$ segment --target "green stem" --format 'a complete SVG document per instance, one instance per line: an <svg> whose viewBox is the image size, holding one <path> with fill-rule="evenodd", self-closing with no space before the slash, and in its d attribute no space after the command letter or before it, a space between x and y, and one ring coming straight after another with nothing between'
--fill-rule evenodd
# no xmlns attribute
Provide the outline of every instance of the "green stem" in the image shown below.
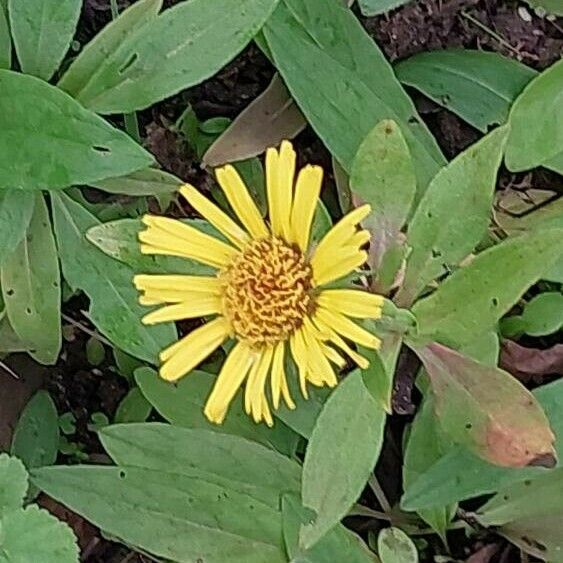
<svg viewBox="0 0 563 563"><path fill-rule="evenodd" d="M119 13L119 9L118 5L117 0L110 0L110 6L112 15L112 19L116 19L118 17Z"/></svg>

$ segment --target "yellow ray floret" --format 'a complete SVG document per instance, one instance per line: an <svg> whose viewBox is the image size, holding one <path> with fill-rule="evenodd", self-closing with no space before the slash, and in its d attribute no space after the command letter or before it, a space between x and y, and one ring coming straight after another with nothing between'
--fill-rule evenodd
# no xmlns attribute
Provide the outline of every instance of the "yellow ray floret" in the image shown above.
<svg viewBox="0 0 563 563"><path fill-rule="evenodd" d="M142 322L150 324L205 317L209 320L160 353L160 376L167 381L175 381L189 373L227 340L234 341L204 408L205 416L214 423L222 423L238 391L243 386L244 409L255 421L273 425L272 407L277 410L282 401L290 408L295 408L287 377L296 371L300 393L308 398L308 385L333 387L338 383L338 370L348 365L344 354L364 370L370 363L354 347L378 348L380 339L351 319L378 319L381 315L383 299L360 289L322 288L348 275L365 264L370 234L359 226L371 209L366 204L346 215L313 248L311 230L322 184L322 168L308 165L295 176L296 154L289 142L284 141L279 150L269 149L266 154L266 186L269 209L268 221L263 218L236 169L228 165L216 171L217 179L236 217L232 218L190 184L179 189L188 203L224 236L227 242L202 232L190 224L165 217L146 216L143 221L147 228L139 234L142 253L173 255L200 262L216 269L215 275L138 275L133 279L143 305L160 307L147 313Z"/></svg>

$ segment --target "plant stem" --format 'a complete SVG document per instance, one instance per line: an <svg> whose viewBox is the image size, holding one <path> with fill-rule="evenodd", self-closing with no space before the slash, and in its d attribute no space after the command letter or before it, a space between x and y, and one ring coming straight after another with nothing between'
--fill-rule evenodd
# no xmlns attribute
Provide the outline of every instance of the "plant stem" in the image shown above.
<svg viewBox="0 0 563 563"><path fill-rule="evenodd" d="M382 488L381 487L375 475L373 474L369 477L368 483L380 505L384 512L390 511L391 507Z"/></svg>
<svg viewBox="0 0 563 563"><path fill-rule="evenodd" d="M513 52L520 57L520 52L500 35L488 27L476 18L471 15L465 11L461 11L461 15L476 26L486 33L494 39L500 44Z"/></svg>
<svg viewBox="0 0 563 563"><path fill-rule="evenodd" d="M119 13L119 9L118 5L117 0L110 0L110 6L112 15L112 19L116 19L118 17Z"/></svg>

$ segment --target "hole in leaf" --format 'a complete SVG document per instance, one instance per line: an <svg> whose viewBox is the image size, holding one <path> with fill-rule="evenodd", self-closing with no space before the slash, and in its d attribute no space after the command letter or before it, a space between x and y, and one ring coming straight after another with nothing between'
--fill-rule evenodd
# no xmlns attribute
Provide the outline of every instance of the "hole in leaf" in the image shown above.
<svg viewBox="0 0 563 563"><path fill-rule="evenodd" d="M494 307L497 307L499 303L498 298L494 297L492 299L492 303Z"/></svg>
<svg viewBox="0 0 563 563"><path fill-rule="evenodd" d="M31 315L32 313L32 309L28 307L25 310L26 314Z"/></svg>
<svg viewBox="0 0 563 563"><path fill-rule="evenodd" d="M118 71L119 74L122 74L126 72L126 70L130 68L135 62L138 58L138 54L137 53L133 53L125 63Z"/></svg>
<svg viewBox="0 0 563 563"><path fill-rule="evenodd" d="M120 479L124 479L126 476L126 472L122 470L120 470L118 474L118 475Z"/></svg>
<svg viewBox="0 0 563 563"><path fill-rule="evenodd" d="M103 146L96 145L92 146L92 149L98 152L105 153L110 153L111 151L111 149L107 147Z"/></svg>
<svg viewBox="0 0 563 563"><path fill-rule="evenodd" d="M414 124L419 123L419 119L415 116L411 116L408 120L408 121L410 124Z"/></svg>
<svg viewBox="0 0 563 563"><path fill-rule="evenodd" d="M6 291L6 295L8 296L12 296L14 295L14 291L13 289L9 289Z"/></svg>

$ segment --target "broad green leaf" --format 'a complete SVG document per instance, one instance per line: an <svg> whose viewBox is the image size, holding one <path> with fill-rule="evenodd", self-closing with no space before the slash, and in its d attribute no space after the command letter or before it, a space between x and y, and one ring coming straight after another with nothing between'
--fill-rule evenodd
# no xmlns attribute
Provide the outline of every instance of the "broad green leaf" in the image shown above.
<svg viewBox="0 0 563 563"><path fill-rule="evenodd" d="M260 424L255 424L244 411L241 400L235 400L231 406L225 420L221 426L211 424L203 414L203 409L216 378L210 374L199 370L192 371L188 377L183 378L175 384L170 383L160 379L155 371L149 368L141 368L135 371L135 379L144 395L163 418L175 425L190 428L201 429L239 436L268 446L288 455L294 452L297 436L287 426L280 421L276 422L272 429Z"/></svg>
<svg viewBox="0 0 563 563"><path fill-rule="evenodd" d="M26 351L26 347L22 340L16 334L10 324L9 319L4 315L0 322L0 353L24 352Z"/></svg>
<svg viewBox="0 0 563 563"><path fill-rule="evenodd" d="M55 404L47 391L42 390L37 392L27 404L21 414L16 426L12 440L11 449L11 454L22 460L28 469L44 466L52 465L56 460L58 450L59 438L58 413Z"/></svg>
<svg viewBox="0 0 563 563"><path fill-rule="evenodd" d="M350 186L355 195L372 206L372 211L364 224L374 234L370 248L370 256L376 259L370 264L376 269L380 266L386 251L396 243L398 235L408 216L416 193L416 178L408 147L399 127L394 121L386 120L377 124L362 142L353 161L350 179Z"/></svg>
<svg viewBox="0 0 563 563"><path fill-rule="evenodd" d="M412 424L404 454L403 475L403 488L407 492L412 484L451 448L451 442L444 434L437 422L434 412L433 396L429 393L425 398ZM445 542L447 528L458 506L454 503L447 505L437 505L430 508L418 510L419 516L435 530Z"/></svg>
<svg viewBox="0 0 563 563"><path fill-rule="evenodd" d="M18 244L23 238L32 216L35 203L35 198L34 193L15 190L0 191L0 267L6 258L14 251Z"/></svg>
<svg viewBox="0 0 563 563"><path fill-rule="evenodd" d="M108 426L100 432L100 438L106 450L118 465L141 467L203 479L222 485L255 498L278 510L280 491L300 491L301 469L298 463L263 446L240 437L200 428L190 429L159 423L143 423Z"/></svg>
<svg viewBox="0 0 563 563"><path fill-rule="evenodd" d="M304 551L299 548L299 532L301 525L306 524L314 514L310 509L303 508L298 496L289 493L282 496L282 517L283 533L286 550L291 563L334 563L335 559L348 563L378 563L378 559L367 547L360 538L340 524L336 526L324 536L310 549Z"/></svg>
<svg viewBox="0 0 563 563"><path fill-rule="evenodd" d="M8 10L12 36L22 72L32 75L47 81L52 77L62 61L71 43L79 17L82 4L81 0L8 0Z"/></svg>
<svg viewBox="0 0 563 563"><path fill-rule="evenodd" d="M458 350L466 356L481 363L491 366L497 366L500 350L499 336L495 330L491 330L491 331L480 334L475 339L461 345Z"/></svg>
<svg viewBox="0 0 563 563"><path fill-rule="evenodd" d="M418 563L418 553L413 542L405 532L398 528L392 527L381 530L378 537L378 551L381 559L381 563Z"/></svg>
<svg viewBox="0 0 563 563"><path fill-rule="evenodd" d="M506 164L510 171L526 170L539 165L558 155L563 151L563 60L559 60L531 81L514 103L509 116L510 131L506 149Z"/></svg>
<svg viewBox="0 0 563 563"><path fill-rule="evenodd" d="M353 14L338 0L316 3L299 0L284 0L263 29L277 67L294 98L315 130L346 171L350 171L353 159L361 143L374 126L384 119L393 119L398 123L409 147L415 166L419 187L421 191L443 163L443 158L434 140L418 116L410 99L400 86L383 54L363 29Z"/></svg>
<svg viewBox="0 0 563 563"><path fill-rule="evenodd" d="M316 511L316 518L302 527L300 535L300 542L303 547L308 548L315 544L320 538L341 520L359 497L378 458L383 439L386 416L382 406L378 405L366 388L360 373L356 371L349 375L332 393L316 421L306 452L303 470L302 497L303 505Z"/></svg>
<svg viewBox="0 0 563 563"><path fill-rule="evenodd" d="M563 0L526 0L529 5L534 8L538 10L539 15L539 9L543 9L549 14L563 16Z"/></svg>
<svg viewBox="0 0 563 563"><path fill-rule="evenodd" d="M14 251L4 262L0 270L2 286L2 292L11 326L19 337L24 342L30 353L38 362L45 364L55 364L60 350L62 341L61 328L61 282L57 250L47 207L44 197L40 192L34 196L35 201L34 210L26 234Z"/></svg>
<svg viewBox="0 0 563 563"><path fill-rule="evenodd" d="M471 146L438 172L428 187L409 225L407 239L412 250L408 258L404 281L397 297L397 303L403 306L409 305L428 283L442 273L443 269L455 265L470 253L485 235L490 218L497 173L501 160L507 133L507 128L502 126Z"/></svg>
<svg viewBox="0 0 563 563"><path fill-rule="evenodd" d="M22 506L28 487L28 476L25 467L22 462L18 459L3 453L0 456L0 517L10 511L18 509Z"/></svg>
<svg viewBox="0 0 563 563"><path fill-rule="evenodd" d="M542 336L551 334L560 330L563 325L563 294L560 292L546 292L538 295L531 299L524 308L521 318L523 331L530 336Z"/></svg>
<svg viewBox="0 0 563 563"><path fill-rule="evenodd" d="M0 538L0 563L21 563L29 561L41 561L41 563L79 563L79 551L74 534L70 527L36 505L32 505L9 513L2 520L2 534Z"/></svg>
<svg viewBox="0 0 563 563"><path fill-rule="evenodd" d="M465 445L480 457L496 465L507 467L523 467L529 465L552 466L556 461L553 443L555 438L547 418L534 396L510 374L498 368L481 364L437 343L415 349L430 377L436 414L443 430L453 441Z"/></svg>
<svg viewBox="0 0 563 563"><path fill-rule="evenodd" d="M359 7L363 15L369 17L384 13L403 5L409 2L409 0L358 0Z"/></svg>
<svg viewBox="0 0 563 563"><path fill-rule="evenodd" d="M138 387L133 387L122 400L119 404L114 417L115 423L136 423L145 422L149 417L152 410L152 406L147 400L141 391Z"/></svg>
<svg viewBox="0 0 563 563"><path fill-rule="evenodd" d="M141 254L138 235L145 227L139 219L122 219L102 224L96 224L89 229L86 234L87 239L107 255L129 266L137 273L149 274L153 273L158 274L170 273L196 275L208 275L214 271L209 267L188 259L166 256ZM199 228L209 224L202 221L190 220L191 224Z"/></svg>
<svg viewBox="0 0 563 563"><path fill-rule="evenodd" d="M8 20L6 7L4 3L0 1L0 69L10 69L11 65L12 43Z"/></svg>
<svg viewBox="0 0 563 563"><path fill-rule="evenodd" d="M432 295L416 303L412 310L417 319L420 333L426 337L437 339L447 344L460 345L493 328L498 320L512 307L529 287L542 277L542 273L548 269L561 255L563 248L563 229L550 229L510 238L499 244L480 253L470 264L459 269L446 279Z"/></svg>
<svg viewBox="0 0 563 563"><path fill-rule="evenodd" d="M126 265L114 260L99 250L86 239L85 234L90 228L99 224L98 220L79 204L64 194L52 193L52 200L55 232L65 279L73 289L81 288L90 298L90 318L100 331L122 350L138 358L155 363L160 350L170 344L176 337L175 327L171 324L166 324L149 327L141 324L141 318L146 312L146 308L138 304L138 294L133 284L134 271Z"/></svg>
<svg viewBox="0 0 563 563"><path fill-rule="evenodd" d="M536 76L537 72L521 63L497 53L478 50L453 49L420 53L398 63L394 68L401 83L416 88L437 103L452 111L470 124L485 134L490 125L505 123L512 103L530 80Z"/></svg>
<svg viewBox="0 0 563 563"><path fill-rule="evenodd" d="M138 0L103 28L84 48L74 60L58 82L57 86L78 99L80 93L89 83L106 61L126 39L155 18L162 6L162 0Z"/></svg>
<svg viewBox="0 0 563 563"><path fill-rule="evenodd" d="M154 196L176 192L183 182L175 176L164 171L153 168L147 168L116 178L111 178L90 182L90 185L109 193L122 194L130 196Z"/></svg>
<svg viewBox="0 0 563 563"><path fill-rule="evenodd" d="M401 502L402 507L407 510L419 510L430 507L443 505L494 492L513 483L537 477L549 471L541 467L517 468L509 469L491 465L460 446L456 446L433 465L407 488ZM556 436L556 449L559 460L563 455L563 379L535 389L533 393L545 412Z"/></svg>
<svg viewBox="0 0 563 563"><path fill-rule="evenodd" d="M147 167L153 163L153 157L125 133L113 127L97 115L85 109L76 101L59 89L31 76L0 69L0 109L2 113L4 134L0 138L0 150L2 157L0 164L0 189L13 188L31 190L66 188L73 184L85 184L106 178L120 176Z"/></svg>
<svg viewBox="0 0 563 563"><path fill-rule="evenodd" d="M234 563L282 563L286 561L283 551L281 525L281 513L250 496L203 478L197 478L166 471L133 467L62 466L33 470L32 481L48 494L108 533L126 543L160 558L169 559L179 563L192 563L199 559L208 563L223 563L227 561Z"/></svg>
<svg viewBox="0 0 563 563"><path fill-rule="evenodd" d="M275 7L277 0L241 0L235 3L229 0L192 0L177 5L161 13L147 25L138 29L124 40L105 60L77 95L77 99L85 106L99 113L130 112L145 108L184 89L199 83L214 74L245 47L260 29Z"/></svg>

